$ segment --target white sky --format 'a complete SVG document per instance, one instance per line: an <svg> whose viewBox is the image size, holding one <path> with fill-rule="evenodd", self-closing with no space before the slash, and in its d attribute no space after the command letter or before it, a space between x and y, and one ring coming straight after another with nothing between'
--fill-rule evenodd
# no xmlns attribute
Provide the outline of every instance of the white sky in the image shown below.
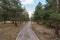
<svg viewBox="0 0 60 40"><path fill-rule="evenodd" d="M26 9L29 15L30 18L34 12L35 8L35 6L39 3L37 2L41 1L44 5L46 0L24 0L20 0L23 6L27 8Z"/></svg>
<svg viewBox="0 0 60 40"><path fill-rule="evenodd" d="M33 0L21 0L22 2L22 4L27 5L27 4L31 4L35 1Z"/></svg>
<svg viewBox="0 0 60 40"><path fill-rule="evenodd" d="M27 5L35 3L34 2L34 0L20 0L23 5L23 6ZM30 18L31 16L32 15L34 10L33 10L30 8L26 8L27 11L29 15Z"/></svg>

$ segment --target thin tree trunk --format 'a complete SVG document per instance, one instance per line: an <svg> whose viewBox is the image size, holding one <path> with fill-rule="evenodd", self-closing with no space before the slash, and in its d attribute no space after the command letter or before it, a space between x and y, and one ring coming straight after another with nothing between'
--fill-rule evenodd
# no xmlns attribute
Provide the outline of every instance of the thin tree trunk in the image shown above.
<svg viewBox="0 0 60 40"><path fill-rule="evenodd" d="M13 25L14 24L14 20L12 20Z"/></svg>
<svg viewBox="0 0 60 40"><path fill-rule="evenodd" d="M6 18L4 16L4 24L6 24Z"/></svg>
<svg viewBox="0 0 60 40"><path fill-rule="evenodd" d="M55 29L55 33L58 37L59 35L59 26L56 26Z"/></svg>
<svg viewBox="0 0 60 40"><path fill-rule="evenodd" d="M15 25L17 28L17 21L15 19Z"/></svg>
<svg viewBox="0 0 60 40"><path fill-rule="evenodd" d="M37 21L37 24L39 24L39 21Z"/></svg>
<svg viewBox="0 0 60 40"><path fill-rule="evenodd" d="M59 28L58 24L56 24L55 29L55 33L58 37L59 33ZM56 9L57 13L59 13L59 9L58 11L59 7L59 0L57 0L57 11Z"/></svg>
<svg viewBox="0 0 60 40"><path fill-rule="evenodd" d="M6 21L4 21L4 24L6 24Z"/></svg>
<svg viewBox="0 0 60 40"><path fill-rule="evenodd" d="M39 20L37 20L37 24L39 24Z"/></svg>

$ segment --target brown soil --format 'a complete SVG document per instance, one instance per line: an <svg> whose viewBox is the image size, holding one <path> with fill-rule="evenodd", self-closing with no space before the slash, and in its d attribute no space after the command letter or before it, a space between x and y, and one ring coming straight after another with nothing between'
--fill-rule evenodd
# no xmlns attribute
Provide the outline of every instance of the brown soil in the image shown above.
<svg viewBox="0 0 60 40"><path fill-rule="evenodd" d="M16 38L18 34L22 28L25 24L23 22L22 24L18 24L17 28L16 26L15 28L14 24L0 24L0 40L16 40Z"/></svg>
<svg viewBox="0 0 60 40"><path fill-rule="evenodd" d="M56 36L54 33L54 29L48 28L47 27L43 25L39 25L34 22L32 24L32 29L36 34L40 40L60 40L60 37Z"/></svg>

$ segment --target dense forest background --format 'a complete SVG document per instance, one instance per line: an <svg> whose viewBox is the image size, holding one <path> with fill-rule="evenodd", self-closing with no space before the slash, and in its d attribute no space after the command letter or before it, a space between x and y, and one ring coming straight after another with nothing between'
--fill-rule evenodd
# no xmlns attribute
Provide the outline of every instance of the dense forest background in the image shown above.
<svg viewBox="0 0 60 40"><path fill-rule="evenodd" d="M43 6L41 2L39 2L35 9L35 11L33 15L32 20L33 21L37 22L39 25L41 23L49 27L54 27L55 29L55 34L59 35L58 34L58 32L60 24L60 1L58 0L46 0L46 4L44 5Z"/></svg>
<svg viewBox="0 0 60 40"><path fill-rule="evenodd" d="M25 8L22 8L22 4L21 6L20 0L0 0L0 22L4 22L6 25L6 21L13 21L11 22L17 26L17 23L20 22L20 23L24 21L28 21L29 20L29 16L27 12L25 13L27 14L23 13L25 10Z"/></svg>

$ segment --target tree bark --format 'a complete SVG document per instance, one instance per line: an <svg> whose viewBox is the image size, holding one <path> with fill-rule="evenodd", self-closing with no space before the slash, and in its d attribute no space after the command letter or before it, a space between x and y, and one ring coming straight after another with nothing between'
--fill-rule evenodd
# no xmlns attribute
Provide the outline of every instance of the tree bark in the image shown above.
<svg viewBox="0 0 60 40"><path fill-rule="evenodd" d="M4 21L4 24L6 24L6 21Z"/></svg>
<svg viewBox="0 0 60 40"><path fill-rule="evenodd" d="M14 20L12 20L13 25L14 24Z"/></svg>
<svg viewBox="0 0 60 40"><path fill-rule="evenodd" d="M39 24L39 20L38 19L37 24Z"/></svg>
<svg viewBox="0 0 60 40"><path fill-rule="evenodd" d="M4 24L6 24L6 18L4 16Z"/></svg>
<svg viewBox="0 0 60 40"><path fill-rule="evenodd" d="M17 21L15 19L15 25L17 28Z"/></svg>
<svg viewBox="0 0 60 40"><path fill-rule="evenodd" d="M39 24L39 22L36 23Z"/></svg>
<svg viewBox="0 0 60 40"><path fill-rule="evenodd" d="M59 35L59 26L56 26L55 29L55 33L58 37Z"/></svg>

